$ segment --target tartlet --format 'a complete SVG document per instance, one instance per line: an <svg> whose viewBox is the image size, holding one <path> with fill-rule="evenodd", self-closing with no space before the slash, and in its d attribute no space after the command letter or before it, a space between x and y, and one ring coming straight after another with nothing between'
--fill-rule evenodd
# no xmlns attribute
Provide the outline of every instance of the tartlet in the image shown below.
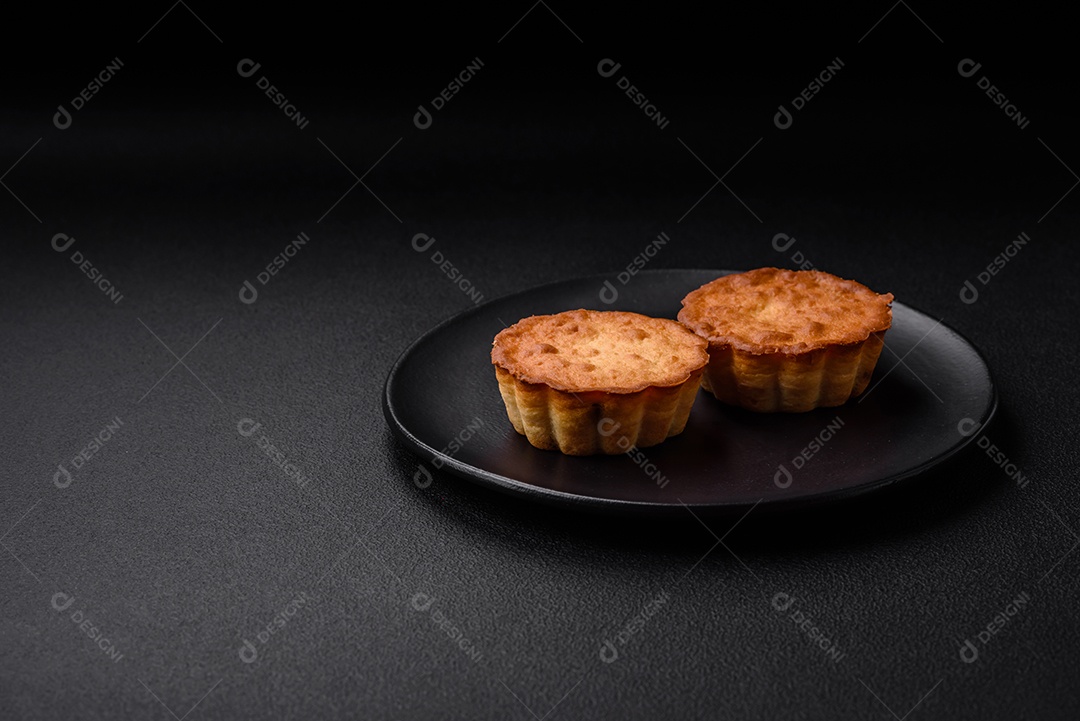
<svg viewBox="0 0 1080 721"><path fill-rule="evenodd" d="M510 422L534 446L576 456L625 453L633 447L653 446L684 430L708 357L706 341L675 321L618 311L578 310L528 317L499 332L494 338L491 358Z"/></svg>
<svg viewBox="0 0 1080 721"><path fill-rule="evenodd" d="M878 294L862 284L817 270L797 271L765 268L720 277L686 295L677 319L707 341L710 359L703 380L703 387L721 401L757 412L796 412L841 405L865 391L882 349L884 333L891 327L893 294Z"/></svg>

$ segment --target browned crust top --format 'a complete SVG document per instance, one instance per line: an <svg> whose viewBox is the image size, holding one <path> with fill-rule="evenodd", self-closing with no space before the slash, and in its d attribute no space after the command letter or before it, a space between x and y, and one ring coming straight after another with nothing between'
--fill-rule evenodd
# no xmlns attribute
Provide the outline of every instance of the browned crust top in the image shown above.
<svg viewBox="0 0 1080 721"><path fill-rule="evenodd" d="M707 342L675 321L655 318L631 312L577 309L552 315L528 316L495 335L491 355L492 362L525 383L544 384L561 391L584 392L634 393L650 387L669 387L684 383L708 362Z"/></svg>
<svg viewBox="0 0 1080 721"><path fill-rule="evenodd" d="M679 321L714 345L726 345L738 350L754 354L778 353L798 354L838 344L852 344L864 341L873 333L886 330L891 326L893 294L877 294L860 283L817 270L796 271L773 268L761 268L752 271L720 277L689 293L682 301L683 308L678 315Z"/></svg>

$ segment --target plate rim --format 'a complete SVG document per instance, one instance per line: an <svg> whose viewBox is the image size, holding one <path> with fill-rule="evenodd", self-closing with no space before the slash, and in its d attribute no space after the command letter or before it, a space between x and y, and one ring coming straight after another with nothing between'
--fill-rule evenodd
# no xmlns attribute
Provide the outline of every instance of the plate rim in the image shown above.
<svg viewBox="0 0 1080 721"><path fill-rule="evenodd" d="M900 473L870 482L800 497L752 503L678 503L613 499L600 496L586 496L537 486L465 463L429 446L413 434L398 417L391 400L392 387L404 363L416 348L445 327L483 310L489 305L558 286L593 280L609 280L614 274L606 273L556 280L493 298L454 314L435 325L409 343L394 362L383 385L382 406L384 417L392 433L424 461L439 461L439 466L472 483L510 495L560 507L599 512L665 514L683 509L713 513L737 513L761 505L770 512L783 512L798 508L839 503L883 488L922 474L965 450L995 418L999 404L999 396L992 370L981 350L965 335L941 319L937 321L962 340L974 353L986 371L990 392L987 409L976 430L948 450ZM636 275L655 275L693 272L716 273L717 277L746 271L702 268L641 269ZM898 304L928 319L935 317L908 303L894 300Z"/></svg>

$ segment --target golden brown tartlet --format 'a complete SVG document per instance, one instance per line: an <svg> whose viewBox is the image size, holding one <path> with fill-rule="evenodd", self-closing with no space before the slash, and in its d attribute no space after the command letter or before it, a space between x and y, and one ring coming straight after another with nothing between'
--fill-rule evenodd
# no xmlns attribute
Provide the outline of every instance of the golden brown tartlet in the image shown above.
<svg viewBox="0 0 1080 721"><path fill-rule="evenodd" d="M618 454L636 447L652 446L683 431L708 361L707 342L675 321L618 311L571 310L553 315L530 316L497 333L490 355L510 422L534 447L557 450L569 455Z"/></svg>
<svg viewBox="0 0 1080 721"><path fill-rule="evenodd" d="M702 385L721 401L759 412L802 412L815 408L841 405L865 390L880 354L885 332L892 326L891 294L878 294L859 283L816 270L798 271L765 268L720 277L685 296L678 320L707 341L710 359Z"/></svg>

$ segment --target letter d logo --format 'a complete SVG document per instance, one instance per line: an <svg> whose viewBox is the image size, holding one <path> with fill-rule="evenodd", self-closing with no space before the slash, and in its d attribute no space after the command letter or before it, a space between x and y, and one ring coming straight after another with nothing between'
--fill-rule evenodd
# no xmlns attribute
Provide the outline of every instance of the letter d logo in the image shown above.
<svg viewBox="0 0 1080 721"><path fill-rule="evenodd" d="M411 597L410 604L416 611L425 611L429 609L436 600L434 597L422 592L418 592Z"/></svg>
<svg viewBox="0 0 1080 721"><path fill-rule="evenodd" d="M243 436L248 437L252 436L261 427L261 423L257 423L253 419L245 418L239 421L237 425L238 432Z"/></svg>
<svg viewBox="0 0 1080 721"><path fill-rule="evenodd" d="M258 292L256 288L246 279L239 292L239 297L240 301L246 304L252 304L257 300Z"/></svg>
<svg viewBox="0 0 1080 721"><path fill-rule="evenodd" d="M244 638L244 645L239 650L239 657L242 662L246 664L253 663L257 658L257 649L251 642Z"/></svg>
<svg viewBox="0 0 1080 721"><path fill-rule="evenodd" d="M414 473L413 480L416 486L421 489L425 489L431 485L433 479L432 475L425 466L421 464L418 467L417 471Z"/></svg>
<svg viewBox="0 0 1080 721"><path fill-rule="evenodd" d="M981 67L981 63L976 63L973 59L967 58L960 61L957 67L958 73L963 77L968 78L975 74Z"/></svg>
<svg viewBox="0 0 1080 721"><path fill-rule="evenodd" d="M76 240L64 233L58 233L53 236L51 243L54 250L58 252L65 252ZM58 245L58 241L63 243L62 245Z"/></svg>
<svg viewBox="0 0 1080 721"><path fill-rule="evenodd" d="M780 592L775 594L771 603L775 610L782 612L788 610L796 599L786 592Z"/></svg>
<svg viewBox="0 0 1080 721"><path fill-rule="evenodd" d="M424 252L430 248L435 241L436 240L424 233L417 233L412 240L412 246L416 252Z"/></svg>
<svg viewBox="0 0 1080 721"><path fill-rule="evenodd" d="M795 238L792 237L785 233L777 233L772 240L772 244L775 250L779 252L784 252L795 243Z"/></svg>
<svg viewBox="0 0 1080 721"><path fill-rule="evenodd" d="M957 428L958 432L964 437L968 437L975 433L979 428L979 424L970 418L964 418L958 423Z"/></svg>
<svg viewBox="0 0 1080 721"><path fill-rule="evenodd" d="M73 118L62 104L58 106L57 111L54 115L53 122L56 127L61 130L65 130L70 127Z"/></svg>
<svg viewBox="0 0 1080 721"><path fill-rule="evenodd" d="M973 663L978 659L979 653L977 648L969 639L965 639L964 645L960 647L959 652L960 659L965 663Z"/></svg>
<svg viewBox="0 0 1080 721"><path fill-rule="evenodd" d="M244 78L251 77L262 65L248 58L243 58L237 65L237 71L240 76Z"/></svg>
<svg viewBox="0 0 1080 721"><path fill-rule="evenodd" d="M54 609L59 612L64 611L72 605L75 599L74 596L62 592L58 592L53 595L51 602Z"/></svg>
<svg viewBox="0 0 1080 721"><path fill-rule="evenodd" d="M600 420L597 426L597 430L603 437L609 437L617 431L621 425L621 424L610 418L605 417Z"/></svg>
<svg viewBox="0 0 1080 721"><path fill-rule="evenodd" d="M979 296L978 290L976 288L969 280L965 280L964 287L962 287L959 293L959 296L962 302L969 305L975 303Z"/></svg>
<svg viewBox="0 0 1080 721"><path fill-rule="evenodd" d="M602 662L609 664L614 662L618 659L619 655L618 651L613 643L609 640L606 640L601 646L599 652L599 657Z"/></svg>
<svg viewBox="0 0 1080 721"><path fill-rule="evenodd" d="M617 300L619 295L618 291L610 281L604 280L604 286L599 292L599 299L605 304L609 305L613 303Z"/></svg>
<svg viewBox="0 0 1080 721"><path fill-rule="evenodd" d="M778 471L774 475L774 483L778 488L785 489L791 486L793 479L792 475L785 465L781 464Z"/></svg>
<svg viewBox="0 0 1080 721"><path fill-rule="evenodd" d="M793 122L793 119L790 113L782 103L778 108L778 112L774 116L774 123L779 129L784 130L790 128Z"/></svg>
<svg viewBox="0 0 1080 721"><path fill-rule="evenodd" d="M597 68L598 73L601 77L608 78L615 74L621 67L621 64L609 58L605 58L598 63Z"/></svg>
<svg viewBox="0 0 1080 721"><path fill-rule="evenodd" d="M418 112L414 115L413 122L416 127L421 130L425 130L431 126L432 122L432 117L428 110L422 104L418 106Z"/></svg>
<svg viewBox="0 0 1080 721"><path fill-rule="evenodd" d="M58 466L58 470L54 475L53 480L55 487L62 489L67 488L72 483L72 476L62 464Z"/></svg>

